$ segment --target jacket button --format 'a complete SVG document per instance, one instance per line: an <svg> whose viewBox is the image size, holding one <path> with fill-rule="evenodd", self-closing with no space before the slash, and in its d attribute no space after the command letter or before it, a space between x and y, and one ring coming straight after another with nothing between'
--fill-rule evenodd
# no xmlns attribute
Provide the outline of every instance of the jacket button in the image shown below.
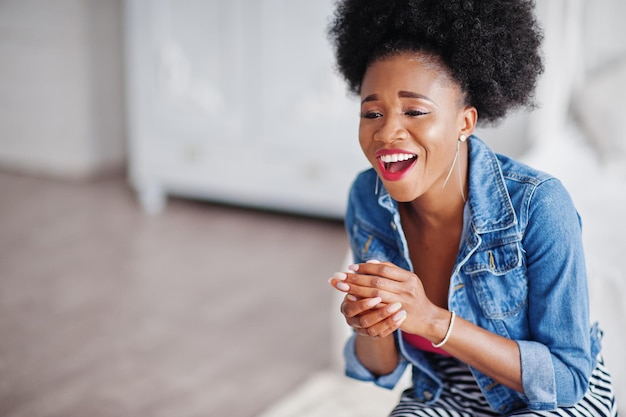
<svg viewBox="0 0 626 417"><path fill-rule="evenodd" d="M397 227L395 223L393 222L391 222L390 225L393 230L397 230Z"/></svg>
<svg viewBox="0 0 626 417"><path fill-rule="evenodd" d="M425 400L428 401L432 399L433 398L433 394L429 391L424 391L423 394Z"/></svg>

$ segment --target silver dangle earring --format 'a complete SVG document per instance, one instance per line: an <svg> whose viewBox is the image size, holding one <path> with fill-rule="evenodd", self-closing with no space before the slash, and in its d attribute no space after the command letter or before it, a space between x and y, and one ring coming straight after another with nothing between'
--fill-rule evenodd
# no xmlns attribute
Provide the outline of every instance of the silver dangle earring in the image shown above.
<svg viewBox="0 0 626 417"><path fill-rule="evenodd" d="M464 192L462 181L461 169L461 165L460 162L457 166L458 177L460 190L463 201L465 202L467 201ZM466 141L467 137L465 135L461 135L457 143L457 149L456 154L458 159L459 148L460 150L460 144Z"/></svg>
<svg viewBox="0 0 626 417"><path fill-rule="evenodd" d="M467 137L465 135L461 135L457 142L457 147L455 155L451 166L446 178L441 188L445 188L446 185L451 175L458 158L460 150L460 144L466 141ZM457 167L459 182L460 190L463 201L466 202L466 199L461 181L462 181L461 170L460 163Z"/></svg>
<svg viewBox="0 0 626 417"><path fill-rule="evenodd" d="M375 195L378 195L379 191L379 178L377 174L376 176L375 191Z"/></svg>

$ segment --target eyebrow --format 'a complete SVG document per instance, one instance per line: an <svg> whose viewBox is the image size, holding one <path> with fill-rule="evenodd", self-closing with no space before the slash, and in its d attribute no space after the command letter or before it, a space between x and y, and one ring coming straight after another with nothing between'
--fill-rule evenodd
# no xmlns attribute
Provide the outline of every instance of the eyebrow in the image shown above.
<svg viewBox="0 0 626 417"><path fill-rule="evenodd" d="M430 98L422 94L417 93L409 91L399 91L397 95L401 98L411 98L425 100L431 103L435 104ZM366 102L375 101L379 98L377 94L372 94L367 96L361 101L361 105L362 104Z"/></svg>

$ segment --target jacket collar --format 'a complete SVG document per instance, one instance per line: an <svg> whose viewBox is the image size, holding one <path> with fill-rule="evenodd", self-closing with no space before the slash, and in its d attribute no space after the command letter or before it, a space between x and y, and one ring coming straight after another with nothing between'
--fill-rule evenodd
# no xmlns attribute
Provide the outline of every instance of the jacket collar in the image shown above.
<svg viewBox="0 0 626 417"><path fill-rule="evenodd" d="M499 160L490 147L477 137L472 135L468 140L469 152L469 195L466 210L469 209L474 231L479 234L508 229L517 223L516 215L506 187ZM384 186L381 186L378 196L378 204L397 216L397 202L391 198Z"/></svg>
<svg viewBox="0 0 626 417"><path fill-rule="evenodd" d="M518 221L506 187L500 163L496 155L485 143L475 136L471 136L468 141L469 149L469 195L468 204L475 232L484 233L507 229L515 225Z"/></svg>

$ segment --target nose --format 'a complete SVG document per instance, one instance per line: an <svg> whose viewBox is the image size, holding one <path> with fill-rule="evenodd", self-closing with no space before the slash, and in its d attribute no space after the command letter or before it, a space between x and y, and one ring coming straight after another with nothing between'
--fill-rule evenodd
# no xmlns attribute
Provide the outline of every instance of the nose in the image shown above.
<svg viewBox="0 0 626 417"><path fill-rule="evenodd" d="M381 123L376 131L374 135L374 139L380 142L391 143L403 140L407 138L408 133L403 123L401 115L395 114L387 114L385 117L381 118Z"/></svg>

